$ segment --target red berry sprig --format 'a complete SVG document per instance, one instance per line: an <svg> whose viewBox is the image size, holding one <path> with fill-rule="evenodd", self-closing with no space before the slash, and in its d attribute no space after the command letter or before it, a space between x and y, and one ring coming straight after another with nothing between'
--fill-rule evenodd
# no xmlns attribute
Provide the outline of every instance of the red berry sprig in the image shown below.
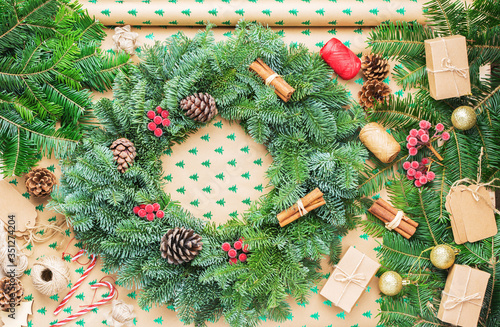
<svg viewBox="0 0 500 327"><path fill-rule="evenodd" d="M148 205L143 204L138 206L135 206L133 209L134 214L135 214L141 218L145 218L149 221L153 221L155 217L158 218L164 218L165 214L164 211L160 210L161 206L157 203L153 203L155 204L146 204Z"/></svg>
<svg viewBox="0 0 500 327"><path fill-rule="evenodd" d="M168 111L163 109L159 106L158 106L155 113L155 111L151 110L147 112L147 117L153 121L149 122L147 126L148 130L153 131L155 136L157 137L161 137L163 135L163 131L162 127L166 127L170 126L169 113Z"/></svg>
<svg viewBox="0 0 500 327"><path fill-rule="evenodd" d="M407 141L407 147L411 156L417 155L418 151L422 146L426 146L430 148L433 153L441 160L442 160L441 156L437 153L430 143L431 139L435 137L440 137L444 141L450 140L450 134L447 132L443 132L444 128L444 124L438 123L435 127L435 131L434 136L430 137L429 131L432 126L430 122L423 120L419 122L420 130L414 129L410 130L409 134L406 139Z"/></svg>
<svg viewBox="0 0 500 327"><path fill-rule="evenodd" d="M430 170L430 160L427 158L423 158L420 163L417 161L413 161L411 162L407 161L403 163L403 167L406 171L406 175L409 180L414 180L414 184L416 187L420 187L435 179L435 173Z"/></svg>
<svg viewBox="0 0 500 327"><path fill-rule="evenodd" d="M248 244L244 244L244 240L245 239L241 238L238 241L234 242L233 247L232 248L230 243L226 242L222 244L222 250L228 253L229 261L230 265L235 264L239 262L237 261L244 262L247 260L248 247Z"/></svg>

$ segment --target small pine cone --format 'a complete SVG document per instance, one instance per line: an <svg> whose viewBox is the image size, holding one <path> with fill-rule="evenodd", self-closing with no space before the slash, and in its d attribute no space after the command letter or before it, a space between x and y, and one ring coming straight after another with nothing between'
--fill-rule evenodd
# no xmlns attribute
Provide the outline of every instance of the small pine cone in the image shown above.
<svg viewBox="0 0 500 327"><path fill-rule="evenodd" d="M211 120L218 112L216 105L215 100L212 96L207 93L197 93L183 99L180 103L180 107L185 110L188 117L200 122L207 122Z"/></svg>
<svg viewBox="0 0 500 327"><path fill-rule="evenodd" d="M11 304L14 306L18 306L21 302L23 298L24 294L24 289L22 284L20 280L16 278L7 277L3 277L0 281L0 308L4 311L8 311L9 308L11 308Z"/></svg>
<svg viewBox="0 0 500 327"><path fill-rule="evenodd" d="M38 167L34 167L26 176L25 184L29 194L35 197L44 197L50 194L56 182L56 176L46 168Z"/></svg>
<svg viewBox="0 0 500 327"><path fill-rule="evenodd" d="M160 247L161 254L164 259L167 259L169 264L179 264L193 260L196 255L202 250L201 236L197 234L192 230L188 229L176 227L176 228L170 230L162 237Z"/></svg>
<svg viewBox="0 0 500 327"><path fill-rule="evenodd" d="M129 167L133 165L136 154L136 149L133 143L129 140L125 138L120 138L113 142L110 148L113 153L114 159L118 164L117 168L121 173L125 173Z"/></svg>
<svg viewBox="0 0 500 327"><path fill-rule="evenodd" d="M382 58L382 56L378 54L371 54L365 55L362 59L361 68L365 77L369 80L374 80L383 81L389 74L390 70L390 66L388 60Z"/></svg>
<svg viewBox="0 0 500 327"><path fill-rule="evenodd" d="M363 85L361 91L358 92L359 102L365 109L373 107L375 102L382 102L389 98L390 93L391 95L391 90L387 84L383 82L375 80L367 80Z"/></svg>

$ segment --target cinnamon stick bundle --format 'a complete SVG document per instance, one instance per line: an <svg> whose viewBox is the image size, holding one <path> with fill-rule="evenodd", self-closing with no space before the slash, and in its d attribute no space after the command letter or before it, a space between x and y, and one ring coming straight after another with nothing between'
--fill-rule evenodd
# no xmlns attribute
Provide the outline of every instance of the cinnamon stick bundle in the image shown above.
<svg viewBox="0 0 500 327"><path fill-rule="evenodd" d="M275 88L275 92L284 102L288 102L295 90L293 87L292 87L277 74L265 63L259 58L248 67L255 72L264 80L267 85L271 85Z"/></svg>
<svg viewBox="0 0 500 327"><path fill-rule="evenodd" d="M382 199L377 199L373 204L368 210L371 213L384 222L386 225L394 220L399 210L395 208L389 203ZM418 223L407 217L408 216L403 215L401 220L399 224L393 229L407 239L409 239L416 231L417 226L418 228Z"/></svg>
<svg viewBox="0 0 500 327"><path fill-rule="evenodd" d="M325 202L323 197L323 193L317 188L316 188L304 197L299 200L301 200L305 210L309 212L327 203ZM283 227L301 217L303 214L299 208L298 202L286 210L281 212L277 216L280 226Z"/></svg>

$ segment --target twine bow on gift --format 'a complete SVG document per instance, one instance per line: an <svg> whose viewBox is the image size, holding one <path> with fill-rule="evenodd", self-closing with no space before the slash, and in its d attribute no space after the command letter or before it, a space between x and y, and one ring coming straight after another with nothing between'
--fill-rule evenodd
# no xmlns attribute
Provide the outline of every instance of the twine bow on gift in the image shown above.
<svg viewBox="0 0 500 327"><path fill-rule="evenodd" d="M441 65L442 69L440 70L433 70L435 71L429 70L429 71L433 73L437 73L450 71L455 73L459 75L460 77L465 78L467 77L468 68L459 68L453 65L451 59L448 57L444 57L446 58L442 58Z"/></svg>
<svg viewBox="0 0 500 327"><path fill-rule="evenodd" d="M465 79L469 70L469 68L468 67L464 68L459 68L452 64L452 60L450 59L447 47L447 44L445 40L441 37L440 39L443 41L444 45L445 52L445 56L441 61L441 69L439 70L434 70L426 69L431 73L435 73L450 72L454 73L453 78L457 93L457 95L460 95L457 82L456 79L455 74Z"/></svg>
<svg viewBox="0 0 500 327"><path fill-rule="evenodd" d="M457 297L448 293L443 293L446 294L449 298L444 304L443 307L447 310L451 310L457 306L466 303L470 303L475 305L480 306L480 305L474 302L470 302L473 300L481 300L482 298L480 294L479 293L475 293L471 295L463 297ZM450 299L451 296L452 299Z"/></svg>
<svg viewBox="0 0 500 327"><path fill-rule="evenodd" d="M385 227L390 231L398 227L399 227L400 224L404 216L404 212L400 210L399 210L396 215L394 219L392 221L388 222L385 223Z"/></svg>
<svg viewBox="0 0 500 327"><path fill-rule="evenodd" d="M337 266L334 276L333 275L334 280L345 284L345 285L338 299L335 304L337 307L340 302L348 286L352 283L356 284L364 289L366 287L362 283L366 278L363 273L355 273L361 264L365 257L364 253L356 266L351 274L346 273L343 269Z"/></svg>
<svg viewBox="0 0 500 327"><path fill-rule="evenodd" d="M131 31L130 24L122 27L115 27L115 33L112 38L114 43L114 50L118 51L122 50L128 54L133 55L136 48L140 46L140 44L137 40L140 34Z"/></svg>
<svg viewBox="0 0 500 327"><path fill-rule="evenodd" d="M460 305L460 309L457 315L457 319L455 325L458 325L460 320L461 315L464 304L469 303L478 306L482 306L482 301L479 305L477 302L471 302L474 300L482 300L482 296L478 293L476 293L466 296L467 289L472 271L472 267L469 267L469 271L467 279L465 284L463 296L457 296L443 291L443 294L449 297L443 305L444 310L451 310Z"/></svg>

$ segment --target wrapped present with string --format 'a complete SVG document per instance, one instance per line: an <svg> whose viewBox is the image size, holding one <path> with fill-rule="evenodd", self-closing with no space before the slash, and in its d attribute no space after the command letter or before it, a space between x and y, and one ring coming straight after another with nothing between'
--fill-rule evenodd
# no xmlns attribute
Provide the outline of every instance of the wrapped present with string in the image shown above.
<svg viewBox="0 0 500 327"><path fill-rule="evenodd" d="M499 210L495 208L491 198L491 194L486 187L496 187L493 183L499 179L494 179L486 183L481 183L481 159L483 152L482 148L478 165L479 169L476 181L467 178L456 181L453 183L447 196L445 206L450 215L451 224L455 243L460 244L467 242L474 242L491 237L497 234L498 230L495 218L495 213L500 214Z"/></svg>
<svg viewBox="0 0 500 327"><path fill-rule="evenodd" d="M490 275L489 273L463 265L454 264L448 275L445 287L442 293L441 302L437 317L442 321L458 326L467 327L476 327L477 325Z"/></svg>
<svg viewBox="0 0 500 327"><path fill-rule="evenodd" d="M430 96L437 100L463 96L471 94L471 89L469 73L469 67L467 54L466 37L459 35L435 38L424 41L425 47L426 63L428 75Z"/></svg>
<svg viewBox="0 0 500 327"><path fill-rule="evenodd" d="M295 204L288 209L283 211L277 215L277 218L281 227L283 227L292 222L303 216L309 212L327 203L325 202L323 197L323 193L317 188L316 188L304 197L299 199Z"/></svg>
<svg viewBox="0 0 500 327"><path fill-rule="evenodd" d="M368 284L380 267L379 263L373 260L363 253L351 246L337 265L322 289L320 294L332 302L336 306L349 313L364 291Z"/></svg>

